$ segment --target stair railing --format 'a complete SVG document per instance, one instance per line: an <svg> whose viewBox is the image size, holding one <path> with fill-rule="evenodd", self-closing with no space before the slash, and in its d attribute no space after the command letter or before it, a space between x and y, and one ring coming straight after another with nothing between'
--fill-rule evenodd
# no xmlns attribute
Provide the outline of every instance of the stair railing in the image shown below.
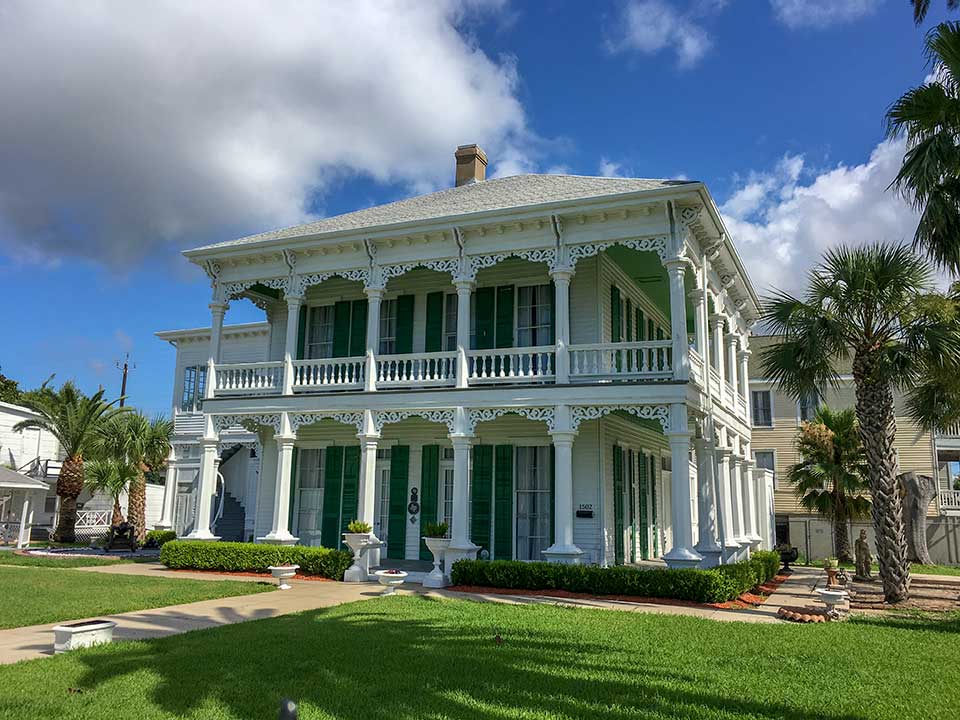
<svg viewBox="0 0 960 720"><path fill-rule="evenodd" d="M215 513L214 517L211 523L211 529L215 530L217 525L223 514L226 495L226 491L225 480L222 474L218 470L217 475L217 480L219 501Z"/></svg>

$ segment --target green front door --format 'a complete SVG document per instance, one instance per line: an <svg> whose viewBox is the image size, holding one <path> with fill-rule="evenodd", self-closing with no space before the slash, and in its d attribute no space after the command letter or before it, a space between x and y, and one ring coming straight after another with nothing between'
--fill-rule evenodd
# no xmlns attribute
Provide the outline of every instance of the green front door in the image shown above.
<svg viewBox="0 0 960 720"><path fill-rule="evenodd" d="M623 450L618 446L613 446L613 479L615 534L614 533L615 564L621 566L624 562L624 494L623 471Z"/></svg>
<svg viewBox="0 0 960 720"><path fill-rule="evenodd" d="M403 445L392 446L390 453L389 506L389 513L387 539L387 557L391 559L405 559L406 530L408 474L409 468L409 446Z"/></svg>
<svg viewBox="0 0 960 720"><path fill-rule="evenodd" d="M358 498L359 463L360 450L358 446L339 447L334 445L326 450L321 536L323 546L329 548L338 548L343 546L342 535L351 521L357 518Z"/></svg>

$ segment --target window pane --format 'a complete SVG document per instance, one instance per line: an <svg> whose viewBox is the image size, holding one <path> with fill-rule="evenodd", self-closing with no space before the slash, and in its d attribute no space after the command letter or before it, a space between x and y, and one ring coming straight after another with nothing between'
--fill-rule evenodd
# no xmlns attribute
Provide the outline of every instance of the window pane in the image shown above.
<svg viewBox="0 0 960 720"><path fill-rule="evenodd" d="M768 427L772 426L772 396L769 390L751 391L753 426Z"/></svg>
<svg viewBox="0 0 960 720"><path fill-rule="evenodd" d="M184 378L182 395L180 407L181 411L188 412L192 411L194 407L194 403L197 367L188 367L184 369Z"/></svg>
<svg viewBox="0 0 960 720"><path fill-rule="evenodd" d="M457 308L458 298L456 294L445 294L444 331L444 349L448 351L456 350L457 344Z"/></svg>
<svg viewBox="0 0 960 720"><path fill-rule="evenodd" d="M382 354L392 354L396 352L397 303L395 299L384 300L381 306L380 324L379 328L380 334L380 339L379 352Z"/></svg>
<svg viewBox="0 0 960 720"><path fill-rule="evenodd" d="M333 334L333 306L328 305L310 308L308 319L308 328L307 345L305 352L306 357L310 359L328 358L332 356Z"/></svg>
<svg viewBox="0 0 960 720"><path fill-rule="evenodd" d="M550 498L549 446L544 446L516 448L517 518L516 522L517 558L523 560L543 560L542 552L550 545L550 522L552 510Z"/></svg>
<svg viewBox="0 0 960 720"><path fill-rule="evenodd" d="M554 344L551 330L552 321L551 302L552 286L547 285L527 286L518 288L517 319L517 347L524 347Z"/></svg>

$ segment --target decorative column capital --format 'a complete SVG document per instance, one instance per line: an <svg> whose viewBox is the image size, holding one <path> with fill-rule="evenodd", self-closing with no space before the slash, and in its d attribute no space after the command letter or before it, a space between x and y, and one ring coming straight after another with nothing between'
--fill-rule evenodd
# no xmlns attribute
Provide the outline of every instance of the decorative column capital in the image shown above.
<svg viewBox="0 0 960 720"><path fill-rule="evenodd" d="M691 264L690 260L683 256L675 256L669 258L662 263L669 273L674 274L684 273Z"/></svg>
<svg viewBox="0 0 960 720"><path fill-rule="evenodd" d="M731 346L737 345L739 342L739 337L735 334L731 332L726 334L725 341L726 343Z"/></svg>
<svg viewBox="0 0 960 720"><path fill-rule="evenodd" d="M381 435L374 433L360 433L356 435L362 444L363 444L376 446L381 438Z"/></svg>
<svg viewBox="0 0 960 720"><path fill-rule="evenodd" d="M381 300L383 295L385 291L384 287L376 286L364 286L364 292L369 300Z"/></svg>
<svg viewBox="0 0 960 720"><path fill-rule="evenodd" d="M575 273L575 269L569 265L563 265L555 267L550 267L549 274L552 280L553 279L555 283L569 283Z"/></svg>
<svg viewBox="0 0 960 720"><path fill-rule="evenodd" d="M221 300L211 301L208 306L212 313L222 315L227 311L229 305L227 301Z"/></svg>
<svg viewBox="0 0 960 720"><path fill-rule="evenodd" d="M714 313L709 315L708 319L710 324L716 327L723 325L726 321L726 317L722 314L718 313Z"/></svg>
<svg viewBox="0 0 960 720"><path fill-rule="evenodd" d="M751 350L747 349L742 349L738 351L738 357L741 361L746 360L753 354Z"/></svg>
<svg viewBox="0 0 960 720"><path fill-rule="evenodd" d="M454 284L459 294L460 293L471 293L475 286L475 281L471 278L467 278L459 275L454 277Z"/></svg>
<svg viewBox="0 0 960 720"><path fill-rule="evenodd" d="M303 303L304 299L304 295L293 294L289 294L284 297L288 307L298 308Z"/></svg>
<svg viewBox="0 0 960 720"><path fill-rule="evenodd" d="M295 434L283 435L285 434L277 434L273 436L275 440L281 447L289 446L293 446L297 438Z"/></svg>
<svg viewBox="0 0 960 720"><path fill-rule="evenodd" d="M555 430L547 432L552 439L554 445L572 445L579 432L572 430Z"/></svg>

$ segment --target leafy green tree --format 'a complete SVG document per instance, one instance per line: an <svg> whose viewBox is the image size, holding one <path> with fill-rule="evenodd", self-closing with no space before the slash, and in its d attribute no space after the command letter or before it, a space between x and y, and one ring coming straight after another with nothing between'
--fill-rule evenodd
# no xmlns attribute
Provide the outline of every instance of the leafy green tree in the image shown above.
<svg viewBox="0 0 960 720"><path fill-rule="evenodd" d="M85 483L89 490L109 495L113 501L113 507L111 525L117 525L123 522L124 518L120 502L120 498L123 493L138 476L138 469L128 463L109 458L99 458L85 463Z"/></svg>
<svg viewBox="0 0 960 720"><path fill-rule="evenodd" d="M84 456L93 449L99 426L127 410L103 399L104 392L102 388L92 396L87 396L71 381L65 382L59 390L53 390L47 381L39 389L23 393L20 404L34 412L38 417L19 422L13 427L14 432L34 428L47 431L57 439L65 456L57 482L56 491L61 500L59 517L54 535L55 540L68 543L75 542L76 501L84 486Z"/></svg>
<svg viewBox="0 0 960 720"><path fill-rule="evenodd" d="M839 370L852 362L856 399L855 405L871 494L877 553L885 600L898 603L909 596L910 576L894 439L896 434L894 390L904 392L911 401L910 409L916 419L928 427L938 422L935 408L918 413L917 395L935 391L940 383L936 372L960 372L960 337L956 323L946 322L942 313L931 310L951 301L931 295L931 267L905 247L878 244L856 248L841 247L829 251L811 273L801 299L780 291L764 301L763 319L779 340L760 356L764 371L784 392L798 399L821 388L839 386Z"/></svg>
<svg viewBox="0 0 960 720"><path fill-rule="evenodd" d="M892 186L921 213L914 239L914 246L926 253L931 260L956 274L960 272L960 22L938 24L925 38L926 54L933 71L930 80L908 91L891 106L887 113L887 133L890 138L906 137L907 147L903 162Z"/></svg>
<svg viewBox="0 0 960 720"><path fill-rule="evenodd" d="M136 477L130 482L128 498L128 521L135 526L138 542L144 542L146 537L146 473L163 468L170 451L170 441L173 431L173 422L162 416L151 418L139 412L134 412L113 418L102 426L99 433L98 448L103 455L119 463L127 463L136 469Z"/></svg>
<svg viewBox="0 0 960 720"><path fill-rule="evenodd" d="M852 408L834 410L822 405L816 412L813 420L802 425L797 440L797 449L802 460L788 469L786 480L791 483L802 507L828 518L832 522L837 558L847 563L853 560L847 523L853 519L867 516L870 511L869 489L866 463L855 412Z"/></svg>
<svg viewBox="0 0 960 720"><path fill-rule="evenodd" d="M20 404L22 397L18 382L0 372L0 402L4 402L14 404Z"/></svg>

